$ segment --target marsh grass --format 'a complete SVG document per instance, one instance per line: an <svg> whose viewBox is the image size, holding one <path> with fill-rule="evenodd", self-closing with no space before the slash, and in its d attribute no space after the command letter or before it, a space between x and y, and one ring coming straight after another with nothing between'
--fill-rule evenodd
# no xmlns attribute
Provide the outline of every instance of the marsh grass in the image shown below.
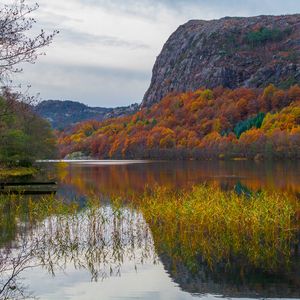
<svg viewBox="0 0 300 300"><path fill-rule="evenodd" d="M88 252L93 256L103 248L104 236L103 230L110 233L111 240L104 244L113 250L112 261L116 254L121 262L125 241L137 241L142 245L143 236L152 239L158 254L167 255L175 264L182 263L191 271L197 272L201 266L206 265L212 270L222 270L237 269L241 273L257 269L269 272L278 272L288 269L291 264L294 246L298 244L300 228L300 204L298 199L285 193L267 192L253 193L249 194L224 191L217 187L209 185L198 185L191 189L179 190L163 187L147 188L144 193L112 197L110 204L106 199L103 203L100 196L89 197L84 208L79 206L75 199L67 203L54 196L47 196L36 199L21 195L0 196L0 245L4 245L16 239L20 232L26 233L41 227L50 232L55 228L55 234L51 236L51 241L65 253L71 253L78 248L79 237L84 238L82 246L89 245ZM72 243L68 242L72 237L76 237ZM144 245L152 245L148 240ZM143 254L143 259L148 255Z"/></svg>
<svg viewBox="0 0 300 300"><path fill-rule="evenodd" d="M36 168L30 167L14 167L12 168L0 168L0 179L3 179L11 177L21 177L32 176L36 175L38 171Z"/></svg>
<svg viewBox="0 0 300 300"><path fill-rule="evenodd" d="M36 198L26 196L21 194L14 195L0 195L0 246L14 239L22 226L26 224L26 227L31 227L52 215L71 215L75 213L79 210L77 202L65 203L60 199L56 199L54 195L49 195Z"/></svg>
<svg viewBox="0 0 300 300"><path fill-rule="evenodd" d="M239 195L234 192L226 192L217 187L204 185L199 185L188 191L176 191L161 187L156 188L152 190L148 189L143 195L131 198L131 205L141 210L152 231L157 250L166 253L172 257L181 260L192 269L196 268L199 263L199 259L209 265L211 269L221 264L227 266L237 263L242 268L258 268L272 272L289 266L293 247L298 243L297 238L300 229L299 220L300 205L298 200L292 196L284 194L265 192L249 195L243 194Z"/></svg>

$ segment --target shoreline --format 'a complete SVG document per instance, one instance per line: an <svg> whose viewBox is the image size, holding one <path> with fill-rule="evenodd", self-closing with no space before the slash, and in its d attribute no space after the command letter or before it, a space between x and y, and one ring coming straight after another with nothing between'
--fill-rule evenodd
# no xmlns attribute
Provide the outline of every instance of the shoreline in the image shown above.
<svg viewBox="0 0 300 300"><path fill-rule="evenodd" d="M36 168L32 167L17 167L9 168L5 167L7 168L0 168L0 181L1 179L14 178L30 176L34 176L38 171Z"/></svg>

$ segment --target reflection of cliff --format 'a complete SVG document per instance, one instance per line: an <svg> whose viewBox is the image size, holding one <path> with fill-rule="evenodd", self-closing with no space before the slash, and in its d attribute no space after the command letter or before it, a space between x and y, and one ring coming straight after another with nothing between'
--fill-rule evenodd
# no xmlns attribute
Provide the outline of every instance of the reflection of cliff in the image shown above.
<svg viewBox="0 0 300 300"><path fill-rule="evenodd" d="M270 190L282 190L294 193L300 193L299 163L257 164L253 162L192 162L156 162L145 164L101 165L85 165L73 164L65 166L59 173L61 184L61 191L68 195L72 192L80 196L94 194L118 195L130 192L142 192L147 185L151 187L157 184L163 186L180 188L199 183L208 182L219 186L223 189L237 188L244 193L253 190L265 189ZM229 297L300 297L300 253L296 256L297 248L292 246L290 250L294 251L292 258L291 270L287 271L286 265L281 260L285 249L277 249L275 242L273 248L276 253L270 252L270 261L260 259L266 266L251 265L251 260L244 259L252 255L234 257L226 257L218 262L212 270L200 255L202 250L199 235L189 227L185 230L183 222L169 224L157 222L153 224L146 218L152 233L156 251L170 276L185 291L195 294L217 294ZM279 268L272 272L264 271L278 258ZM260 242L262 255L266 255L266 251L272 248ZM208 236L207 253L214 249L215 244L209 245L210 236ZM256 251L252 256L259 255L259 250L253 247ZM253 240L246 241L246 248ZM225 248L220 246L219 253ZM180 228L182 234L177 233Z"/></svg>
<svg viewBox="0 0 300 300"><path fill-rule="evenodd" d="M162 189L146 194L138 203L151 230L156 251L168 272L175 282L179 284L183 290L192 293L211 293L231 297L279 297L300 297L300 282L299 219L295 216L299 208L299 203L294 196L282 197L265 197L266 193L258 193L252 197L240 197L233 193L226 193L213 187L198 187L188 192L172 193L168 190ZM240 185L243 193L247 192L244 187ZM287 210L290 214L284 215Z"/></svg>
<svg viewBox="0 0 300 300"><path fill-rule="evenodd" d="M214 272L210 270L210 268L199 261L199 269L197 273L192 273L185 264L179 262L175 259L169 256L163 254L160 255L160 259L164 265L165 269L170 275L175 283L179 285L181 289L192 294L208 294L206 293L221 295L224 297L245 297L250 298L254 297L281 298L300 298L300 260L299 256L294 262L293 269L289 274L271 275L258 270L253 270L250 272L241 276L240 269L229 269L224 266L219 266Z"/></svg>
<svg viewBox="0 0 300 300"><path fill-rule="evenodd" d="M80 210L63 205L59 208L59 200L49 198L31 203L20 199L21 206L15 205L22 210L11 209L9 215L16 225L22 225L15 228L12 243L6 248L0 249L0 270L12 270L11 265L18 257L25 258L20 270L13 278L17 280L19 276L28 265L32 268L41 266L54 275L56 270L68 271L68 266L72 265L77 271L88 270L92 280L104 279L110 276L120 276L123 263L129 261L133 269L138 265L145 263L157 263L159 254L160 259L173 281L177 283L185 291L195 294L218 294L230 297L287 297L291 298L300 296L300 254L292 256L292 270L286 272L284 268L270 274L254 267L242 256L226 258L217 263L212 271L200 256L201 248L201 239L197 231L188 230L184 223L169 222L168 224L162 220L145 220L144 215L137 211L126 208L113 201L113 205L100 205L98 199L89 199L86 207ZM1 289L11 277L0 277L0 297L2 300ZM207 235L207 249L214 251L216 243L209 244L211 235ZM73 194L68 193L70 187L66 186L64 192L71 198ZM7 289L11 293L10 286L18 287L17 282L13 282ZM8 213L5 208L1 214ZM260 255L259 251L252 256ZM276 256L270 255L271 260ZM16 202L9 202L12 206ZM296 253L300 249L294 248ZM285 253L279 249L280 254ZM268 267L267 259L264 261ZM20 290L14 289L14 293Z"/></svg>
<svg viewBox="0 0 300 300"><path fill-rule="evenodd" d="M265 163L257 163L244 161L230 162L202 162L191 161L187 162L156 162L144 164L102 165L68 165L59 169L58 175L62 185L68 184L74 186L77 192L85 195L91 193L112 194L127 193L131 191L143 191L146 185L152 187L156 184L172 187L186 187L196 183L209 182L228 188L233 188L238 182L252 190L267 189L274 190L282 190L294 193L300 193L300 164L297 162L290 162L269 164Z"/></svg>
<svg viewBox="0 0 300 300"><path fill-rule="evenodd" d="M182 240L179 233L165 232L164 228L156 229L150 226L154 241L156 251L166 271L170 276L174 282L178 284L182 290L192 294L208 294L222 295L222 297L230 297L249 298L256 297L268 298L272 297L296 298L300 298L300 254L299 247L291 245L291 255L288 259L287 265L282 261L270 257L270 262L265 261L262 265L255 266L243 256L235 256L231 254L218 262L214 262L210 266L202 254L200 247L194 245L195 241L194 237L190 235L188 231L185 231L186 240ZM274 262L279 264L275 271L267 270L265 267ZM210 253L213 259L213 253ZM266 266L262 266L265 262Z"/></svg>
<svg viewBox="0 0 300 300"><path fill-rule="evenodd" d="M202 295L207 294L222 295L222 297L236 298L299 298L300 296L300 255L299 242L295 245L290 246L290 256L287 261L270 257L270 261L265 260L261 265L255 266L242 255L238 256L231 254L218 262L207 263L207 258L204 257L200 246L195 245L195 238L186 229L184 234L186 239L182 240L180 233L176 234L165 229L165 227L158 229L150 226L155 246L155 249L166 271L170 276L174 282L178 284L182 290L192 294L197 294ZM272 271L265 267L272 263L277 264L276 270ZM213 253L210 253L213 260ZM184 230L181 226L180 230ZM260 254L259 250L256 254Z"/></svg>

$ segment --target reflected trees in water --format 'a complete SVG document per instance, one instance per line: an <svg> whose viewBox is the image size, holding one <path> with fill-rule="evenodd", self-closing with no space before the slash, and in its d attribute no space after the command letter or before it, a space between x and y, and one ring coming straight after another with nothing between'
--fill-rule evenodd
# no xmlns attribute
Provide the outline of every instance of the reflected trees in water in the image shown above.
<svg viewBox="0 0 300 300"><path fill-rule="evenodd" d="M261 192L250 195L243 193L239 195L234 192L223 191L215 186L203 185L184 190L176 190L162 187L148 190L142 193L108 199L97 196L89 197L83 205L71 199L61 199L53 197L27 198L20 196L3 197L0 202L0 241L1 249L0 256L1 276L0 280L1 297L21 298L31 293L22 284L21 276L28 268L41 267L54 277L58 272L67 271L71 268L88 271L92 281L103 280L111 276L121 276L123 266L126 262L137 269L141 264L162 262L166 270L182 288L192 293L211 292L232 296L247 296L257 294L264 296L272 296L274 281L278 289L275 296L292 284L299 292L288 292L290 296L299 296L300 275L297 269L300 265L297 247L299 235L299 200L287 194ZM244 287L238 294L235 288L240 285Z"/></svg>

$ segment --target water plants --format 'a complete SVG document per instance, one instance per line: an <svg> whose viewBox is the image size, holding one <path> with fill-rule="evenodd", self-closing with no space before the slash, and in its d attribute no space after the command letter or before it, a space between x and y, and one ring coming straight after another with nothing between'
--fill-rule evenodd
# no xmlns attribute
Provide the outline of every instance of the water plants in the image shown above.
<svg viewBox="0 0 300 300"><path fill-rule="evenodd" d="M141 210L152 231L156 245L162 252L166 252L171 256L175 256L193 268L199 265L199 258L213 269L221 264L226 265L238 264L243 270L257 268L270 272L275 272L289 266L292 252L297 243L297 234L299 234L300 226L299 218L300 206L299 200L285 193L263 192L239 195L233 191L222 191L219 187L204 185L200 185L185 191L176 191L161 187L150 189L141 196L133 198L131 204Z"/></svg>
<svg viewBox="0 0 300 300"><path fill-rule="evenodd" d="M4 167L6 168L0 168L0 178L17 177L32 176L36 174L38 170L32 167L18 167L8 168Z"/></svg>

